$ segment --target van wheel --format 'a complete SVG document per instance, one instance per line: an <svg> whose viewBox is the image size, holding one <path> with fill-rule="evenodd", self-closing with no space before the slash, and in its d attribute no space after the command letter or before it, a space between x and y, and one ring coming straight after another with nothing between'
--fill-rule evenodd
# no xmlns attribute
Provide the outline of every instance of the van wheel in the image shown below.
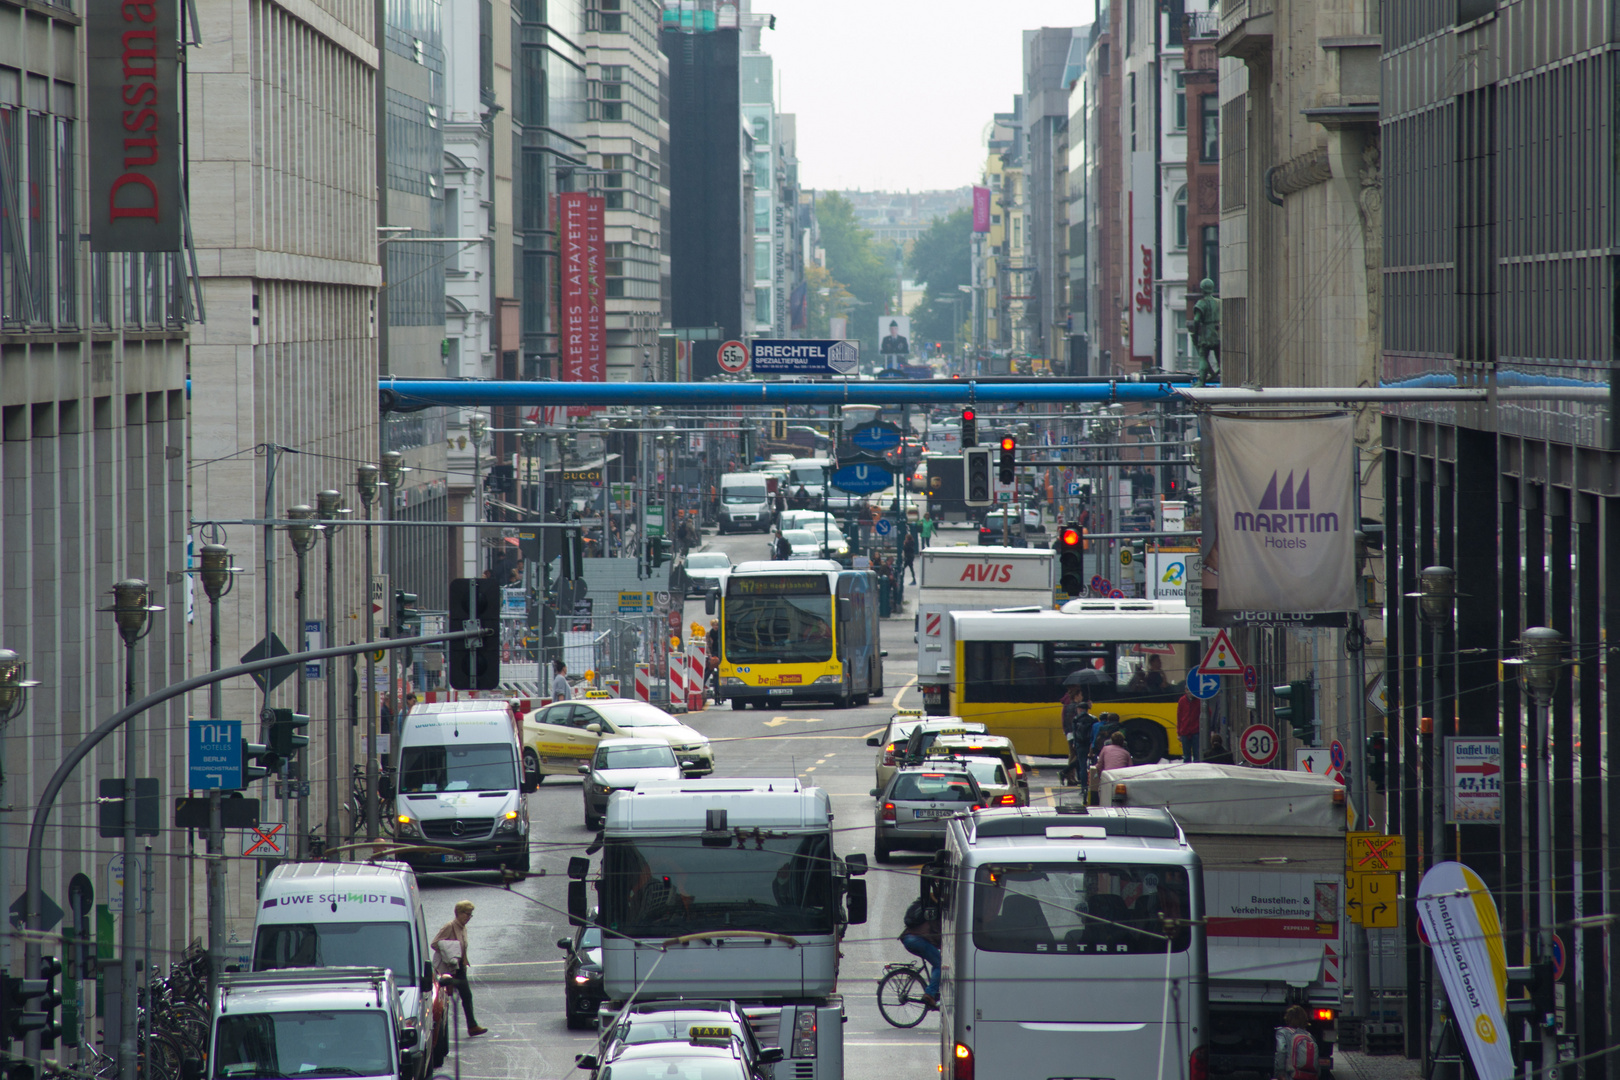
<svg viewBox="0 0 1620 1080"><path fill-rule="evenodd" d="M536 786L544 782L545 776L541 771L537 756L532 749L524 748L523 753L523 765L525 773Z"/></svg>
<svg viewBox="0 0 1620 1080"><path fill-rule="evenodd" d="M854 707L867 707L870 703L870 694L862 694L856 696L853 701Z"/></svg>
<svg viewBox="0 0 1620 1080"><path fill-rule="evenodd" d="M730 705L732 710L736 711L740 711L746 708L746 704L742 698L730 698Z"/></svg>
<svg viewBox="0 0 1620 1080"><path fill-rule="evenodd" d="M888 845L882 842L876 842L874 849L874 859L877 863L886 864L892 861L892 848Z"/></svg>
<svg viewBox="0 0 1620 1080"><path fill-rule="evenodd" d="M1168 754L1168 740L1166 730L1155 721L1143 718L1133 718L1122 725L1121 730L1124 734L1126 747L1132 756L1133 764L1154 764Z"/></svg>
<svg viewBox="0 0 1620 1080"><path fill-rule="evenodd" d="M601 820L587 812L584 817L584 825L587 830L594 832L600 830L602 826Z"/></svg>
<svg viewBox="0 0 1620 1080"><path fill-rule="evenodd" d="M448 1018L440 1025L438 1033L435 1039L432 1054L432 1069L436 1070L442 1065L448 1054L449 1049Z"/></svg>

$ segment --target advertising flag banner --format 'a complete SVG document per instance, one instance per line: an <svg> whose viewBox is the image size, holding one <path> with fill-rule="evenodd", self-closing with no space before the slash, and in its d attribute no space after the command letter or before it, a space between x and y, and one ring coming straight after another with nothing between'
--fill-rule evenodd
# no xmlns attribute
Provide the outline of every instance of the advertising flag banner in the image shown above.
<svg viewBox="0 0 1620 1080"><path fill-rule="evenodd" d="M181 250L180 126L176 4L144 0L90 0L85 11L88 53L88 84L90 227L93 248L101 252L168 252Z"/></svg>
<svg viewBox="0 0 1620 1080"><path fill-rule="evenodd" d="M557 206L561 260L560 305L561 333L561 382L602 382L606 380L604 228L604 197L568 191L557 196ZM570 415L589 413L589 407L569 406Z"/></svg>
<svg viewBox="0 0 1620 1080"><path fill-rule="evenodd" d="M1508 967L1495 903L1486 885L1472 870L1457 862L1441 862L1432 867L1422 878L1416 905L1433 952L1436 967L1441 972L1456 1022L1481 1080L1509 1080L1515 1073L1511 1048L1512 1036L1504 1021Z"/></svg>
<svg viewBox="0 0 1620 1080"><path fill-rule="evenodd" d="M990 229L991 208L990 188L981 186L974 186L972 193L972 231L976 233L987 233Z"/></svg>
<svg viewBox="0 0 1620 1080"><path fill-rule="evenodd" d="M1343 416L1301 420L1255 420L1212 417L1218 507L1216 551L1211 557L1220 576L1218 602L1220 610L1311 613L1352 611L1356 605L1354 576L1355 484L1352 418Z"/></svg>

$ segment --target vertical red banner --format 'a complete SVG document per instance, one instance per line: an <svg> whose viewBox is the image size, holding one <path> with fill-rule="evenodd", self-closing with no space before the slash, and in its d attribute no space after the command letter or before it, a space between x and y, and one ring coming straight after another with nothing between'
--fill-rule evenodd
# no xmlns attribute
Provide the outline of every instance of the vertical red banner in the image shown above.
<svg viewBox="0 0 1620 1080"><path fill-rule="evenodd" d="M558 230L561 249L561 276L559 303L562 381L606 382L604 198L570 191L557 196ZM587 407L569 406L569 415L583 415L593 411Z"/></svg>

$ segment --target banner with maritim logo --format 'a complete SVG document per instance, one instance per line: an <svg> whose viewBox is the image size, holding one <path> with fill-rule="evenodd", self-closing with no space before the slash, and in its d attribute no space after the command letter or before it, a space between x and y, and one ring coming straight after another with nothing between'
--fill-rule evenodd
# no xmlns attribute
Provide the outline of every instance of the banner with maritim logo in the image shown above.
<svg viewBox="0 0 1620 1080"><path fill-rule="evenodd" d="M1456 1023L1481 1080L1509 1080L1515 1073L1511 1049L1512 1036L1504 1021L1508 967L1497 912L1491 893L1476 873L1458 862L1437 863L1422 877L1417 900L1417 908L1433 952L1436 968L1441 972Z"/></svg>
<svg viewBox="0 0 1620 1080"><path fill-rule="evenodd" d="M1217 535L1220 609L1228 611L1344 612L1356 607L1354 574L1355 484L1352 419L1348 415L1302 420L1259 420L1211 417L1218 492Z"/></svg>

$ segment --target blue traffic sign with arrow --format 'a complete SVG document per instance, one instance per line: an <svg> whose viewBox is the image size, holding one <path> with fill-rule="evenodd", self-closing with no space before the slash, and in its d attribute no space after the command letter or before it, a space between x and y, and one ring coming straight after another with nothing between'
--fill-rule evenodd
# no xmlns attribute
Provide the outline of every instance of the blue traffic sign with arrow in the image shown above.
<svg viewBox="0 0 1620 1080"><path fill-rule="evenodd" d="M1212 698L1219 692L1221 685L1221 680L1220 676L1199 673L1195 671L1189 674L1186 683L1189 694L1200 700L1208 700Z"/></svg>

